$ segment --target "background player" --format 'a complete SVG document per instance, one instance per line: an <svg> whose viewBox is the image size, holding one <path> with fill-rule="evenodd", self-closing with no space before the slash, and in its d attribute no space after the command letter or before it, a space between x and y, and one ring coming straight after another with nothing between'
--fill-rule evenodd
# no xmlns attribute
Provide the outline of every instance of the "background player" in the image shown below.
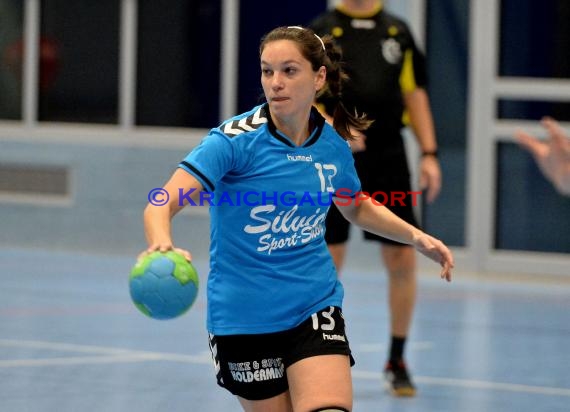
<svg viewBox="0 0 570 412"><path fill-rule="evenodd" d="M542 124L548 132L549 136L546 141L542 141L531 135L521 130L516 132L515 137L520 145L532 154L537 164L545 176L561 194L570 196L570 137L566 135L558 122L548 116L542 119Z"/></svg>
<svg viewBox="0 0 570 412"><path fill-rule="evenodd" d="M364 113L375 122L352 147L355 154L356 167L364 190L370 193L379 191L387 194L411 191L410 175L402 135L404 109L422 152L419 169L420 175L420 188L426 190L427 201L431 202L437 197L441 186L441 173L437 155L437 142L426 88L426 74L424 57L418 49L406 23L385 11L381 0L343 0L336 8L317 17L310 25L318 35L330 34L341 47L349 80L343 90L343 100L349 109ZM416 255L412 247L365 232L365 239L382 242L380 253L389 276L389 298L391 329L390 349L384 371L392 392L399 396L413 396L416 390L404 362L404 350L413 315L416 293ZM327 221L326 240L338 270L343 266L350 225L335 208L331 208ZM412 197L408 197L403 205L395 202L393 207L387 204L393 212L414 226L418 226L414 214ZM323 99L325 110L329 110L330 100Z"/></svg>

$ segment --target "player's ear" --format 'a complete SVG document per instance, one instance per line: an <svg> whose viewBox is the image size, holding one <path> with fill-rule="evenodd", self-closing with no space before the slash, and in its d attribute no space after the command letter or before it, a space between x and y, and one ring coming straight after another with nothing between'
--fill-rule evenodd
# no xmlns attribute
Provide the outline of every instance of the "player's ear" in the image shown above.
<svg viewBox="0 0 570 412"><path fill-rule="evenodd" d="M325 66L321 66L316 73L315 80L315 90L318 91L322 89L326 84L326 70Z"/></svg>

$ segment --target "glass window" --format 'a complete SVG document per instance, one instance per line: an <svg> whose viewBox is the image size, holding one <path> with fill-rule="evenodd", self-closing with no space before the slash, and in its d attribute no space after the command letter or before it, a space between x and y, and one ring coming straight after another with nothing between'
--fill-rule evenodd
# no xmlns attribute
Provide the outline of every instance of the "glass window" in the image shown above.
<svg viewBox="0 0 570 412"><path fill-rule="evenodd" d="M120 2L115 0L100 0L96 1L82 0L41 0L41 23L39 89L39 120L48 121L101 123L117 123L118 115L118 68L119 46L119 12Z"/></svg>
<svg viewBox="0 0 570 412"><path fill-rule="evenodd" d="M570 4L569 0L501 0L500 65L499 71L501 76L509 76L570 78L570 60L568 51L570 50Z"/></svg>
<svg viewBox="0 0 570 412"><path fill-rule="evenodd" d="M498 143L497 148L497 177L495 243L496 249L566 253L570 253L570 232L562 230L560 225L570 214L570 199L562 197L544 177L532 157L514 143ZM499 75L504 76L536 77L570 79L570 58L568 52L570 48L570 3L566 0L545 0L538 2L530 0L501 0L500 60ZM497 102L497 117L501 119L521 119L537 121L546 115L565 121L570 120L570 106L569 102L514 99L502 99Z"/></svg>
<svg viewBox="0 0 570 412"><path fill-rule="evenodd" d="M164 1L156 0L139 1L137 83L136 125L156 126L197 127L209 128L216 126L219 121L220 88L221 0L170 0L167 7Z"/></svg>
<svg viewBox="0 0 570 412"><path fill-rule="evenodd" d="M5 1L0 1L0 119L16 120L21 118L22 86L21 82L22 76L23 48L23 2L19 0L7 0Z"/></svg>
<svg viewBox="0 0 570 412"><path fill-rule="evenodd" d="M497 147L497 193L495 248L513 250L570 253L570 231L564 229L567 225L570 214L570 198L564 197L556 192L552 186L543 176L531 156L514 143L499 143Z"/></svg>
<svg viewBox="0 0 570 412"><path fill-rule="evenodd" d="M553 117L560 121L570 121L570 103L566 102L543 101L537 100L528 101L526 100L520 100L500 99L498 102L498 118L503 119L514 119L535 120L539 120L546 115Z"/></svg>
<svg viewBox="0 0 570 412"><path fill-rule="evenodd" d="M427 65L429 82L428 89L437 135L442 173L442 189L438 198L431 204L424 204L422 208L422 224L427 231L442 239L450 246L465 246L466 208L466 186L467 172L466 168L467 102L467 89L469 0L436 0L427 2ZM418 159L409 159L414 162Z"/></svg>

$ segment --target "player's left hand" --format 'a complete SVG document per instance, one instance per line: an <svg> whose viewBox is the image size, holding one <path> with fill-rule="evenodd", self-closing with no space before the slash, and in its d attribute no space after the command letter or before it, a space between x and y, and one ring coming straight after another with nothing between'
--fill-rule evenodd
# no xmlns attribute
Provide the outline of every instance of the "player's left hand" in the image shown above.
<svg viewBox="0 0 570 412"><path fill-rule="evenodd" d="M454 259L452 253L446 245L438 239L437 239L421 231L420 235L415 238L413 243L416 249L425 256L438 263L442 266L440 277L450 282L452 275L451 270L454 266Z"/></svg>
<svg viewBox="0 0 570 412"><path fill-rule="evenodd" d="M419 185L421 190L426 190L427 202L430 203L434 201L440 193L441 187L441 172L438 159L434 156L423 156L420 165Z"/></svg>

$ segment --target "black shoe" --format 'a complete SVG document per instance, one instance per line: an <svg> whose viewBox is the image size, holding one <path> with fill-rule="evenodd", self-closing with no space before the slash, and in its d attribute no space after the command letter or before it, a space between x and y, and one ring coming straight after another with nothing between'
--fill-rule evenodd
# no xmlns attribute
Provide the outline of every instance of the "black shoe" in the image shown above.
<svg viewBox="0 0 570 412"><path fill-rule="evenodd" d="M385 367L384 372L384 376L389 390L394 396L401 397L413 397L416 393L416 388L412 382L404 361L401 360L397 362L388 362Z"/></svg>

